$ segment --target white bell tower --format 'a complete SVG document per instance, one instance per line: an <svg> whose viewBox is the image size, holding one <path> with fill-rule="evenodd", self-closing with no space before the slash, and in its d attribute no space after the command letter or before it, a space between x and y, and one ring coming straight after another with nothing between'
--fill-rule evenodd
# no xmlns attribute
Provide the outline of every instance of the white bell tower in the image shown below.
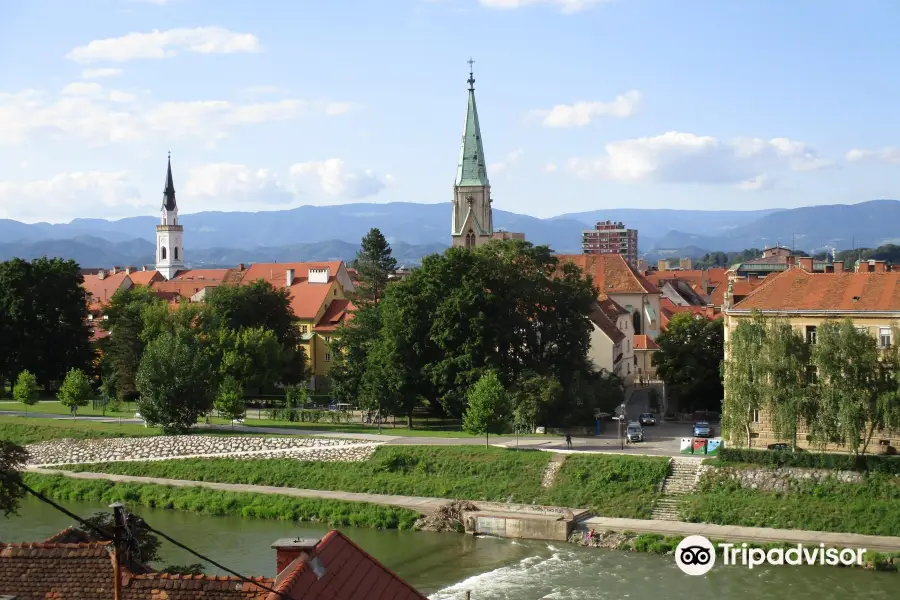
<svg viewBox="0 0 900 600"><path fill-rule="evenodd" d="M161 223L156 226L156 269L167 280L172 279L178 271L184 269L183 248L183 226L178 223L178 212L171 166L171 153L169 153L168 167L163 202L161 210Z"/></svg>

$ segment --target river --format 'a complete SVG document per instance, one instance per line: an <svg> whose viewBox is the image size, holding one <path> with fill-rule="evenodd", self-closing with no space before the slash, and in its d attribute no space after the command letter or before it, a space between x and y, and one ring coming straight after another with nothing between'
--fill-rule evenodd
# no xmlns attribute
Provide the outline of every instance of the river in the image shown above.
<svg viewBox="0 0 900 600"><path fill-rule="evenodd" d="M607 599L652 600L739 600L751 595L756 600L842 600L852 597L867 600L883 600L900 598L900 575L827 567L767 567L761 568L717 567L705 577L691 577L680 573L671 557L582 548L566 544L482 538L448 533L404 532L346 528L341 530L404 579L435 600L463 600L468 589L473 600L603 600ZM294 536L321 536L327 529L320 526L234 517L207 517L184 512L138 507L134 509L152 526L242 574L275 576L275 554L269 545L278 538ZM7 542L42 541L72 523L70 518L31 498L22 503L18 516L7 520L0 516L0 540ZM200 561L188 553L164 541L160 552L167 563L192 563ZM66 502L62 504L76 514L87 516L104 507L93 504ZM226 574L213 567L206 566L209 574Z"/></svg>

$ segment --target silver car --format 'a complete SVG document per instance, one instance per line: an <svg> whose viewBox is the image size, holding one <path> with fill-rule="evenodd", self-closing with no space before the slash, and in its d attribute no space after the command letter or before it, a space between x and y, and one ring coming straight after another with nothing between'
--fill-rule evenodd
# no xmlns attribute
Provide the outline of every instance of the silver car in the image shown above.
<svg viewBox="0 0 900 600"><path fill-rule="evenodd" d="M643 430L640 424L636 422L633 422L628 424L626 431L626 437L627 441L631 443L644 441L644 435Z"/></svg>

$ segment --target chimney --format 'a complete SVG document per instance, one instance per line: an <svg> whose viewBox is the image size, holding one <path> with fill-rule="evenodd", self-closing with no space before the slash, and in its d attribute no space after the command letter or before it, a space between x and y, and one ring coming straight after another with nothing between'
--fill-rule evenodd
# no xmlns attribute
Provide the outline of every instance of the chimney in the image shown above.
<svg viewBox="0 0 900 600"><path fill-rule="evenodd" d="M796 261L797 257L792 255L786 257L786 263L788 268L791 268L796 265Z"/></svg>
<svg viewBox="0 0 900 600"><path fill-rule="evenodd" d="M110 271L110 275L116 275L119 269L119 267L115 266L113 266Z"/></svg>
<svg viewBox="0 0 900 600"><path fill-rule="evenodd" d="M808 272L813 272L813 265L814 261L813 257L798 257L797 261L800 267L804 270Z"/></svg>
<svg viewBox="0 0 900 600"><path fill-rule="evenodd" d="M833 272L836 273L843 273L845 269L845 266L843 261L833 262Z"/></svg>
<svg viewBox="0 0 900 600"><path fill-rule="evenodd" d="M142 265L142 271L147 271L147 267L146 265Z"/></svg>
<svg viewBox="0 0 900 600"><path fill-rule="evenodd" d="M132 271L132 269L129 265L129 267L125 267L125 273L126 275L130 275Z"/></svg>
<svg viewBox="0 0 900 600"><path fill-rule="evenodd" d="M882 260L875 260L870 262L871 268L869 269L873 272L886 272L887 268L886 267L886 261Z"/></svg>
<svg viewBox="0 0 900 600"><path fill-rule="evenodd" d="M244 263L240 263L238 266L238 271L243 272L245 267L245 265Z"/></svg>
<svg viewBox="0 0 900 600"><path fill-rule="evenodd" d="M294 279L294 269L287 269L286 272L286 287L290 287L293 283Z"/></svg>
<svg viewBox="0 0 900 600"><path fill-rule="evenodd" d="M296 559L304 555L307 559L315 554L316 546L322 540L313 538L283 538L275 541L271 547L276 550L277 575L278 575Z"/></svg>
<svg viewBox="0 0 900 600"><path fill-rule="evenodd" d="M99 280L104 280L106 276L106 272L104 270L100 269L97 274Z"/></svg>
<svg viewBox="0 0 900 600"><path fill-rule="evenodd" d="M712 319L716 318L715 317L715 306L712 304L707 304L706 307L706 314L707 318Z"/></svg>

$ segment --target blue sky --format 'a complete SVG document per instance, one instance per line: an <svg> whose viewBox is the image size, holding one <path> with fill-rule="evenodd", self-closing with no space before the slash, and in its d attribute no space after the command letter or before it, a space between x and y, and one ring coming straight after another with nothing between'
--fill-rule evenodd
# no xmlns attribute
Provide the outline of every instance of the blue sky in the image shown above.
<svg viewBox="0 0 900 600"><path fill-rule="evenodd" d="M156 213L161 200L167 150L171 150L180 210L261 210L353 202L448 202L448 215L466 101L467 58L474 57L477 99L496 208L543 217L604 207L742 209L859 202L875 198L900 198L900 121L897 117L900 3L889 0L439 0L0 0L0 219L61 222L77 217L117 217Z"/></svg>

